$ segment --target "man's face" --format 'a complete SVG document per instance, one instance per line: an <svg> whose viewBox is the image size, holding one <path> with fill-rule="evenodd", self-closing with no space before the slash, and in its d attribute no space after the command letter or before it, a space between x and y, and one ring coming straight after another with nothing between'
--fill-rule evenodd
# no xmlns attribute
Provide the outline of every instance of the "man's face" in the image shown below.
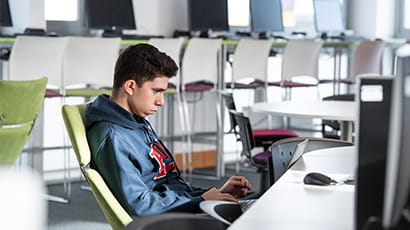
<svg viewBox="0 0 410 230"><path fill-rule="evenodd" d="M158 111L159 107L164 105L164 91L168 88L168 83L169 77L162 76L154 79L155 80L145 82L141 88L136 85L133 89L133 94L128 99L128 104L132 114L142 117L146 117L146 116L155 114Z"/></svg>

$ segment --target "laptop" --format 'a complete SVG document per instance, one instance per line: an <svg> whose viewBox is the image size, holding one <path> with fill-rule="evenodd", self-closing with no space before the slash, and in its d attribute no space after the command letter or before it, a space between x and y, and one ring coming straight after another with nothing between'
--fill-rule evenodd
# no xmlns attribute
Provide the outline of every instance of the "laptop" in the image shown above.
<svg viewBox="0 0 410 230"><path fill-rule="evenodd" d="M305 149L307 145L309 140L307 139L301 142L296 146L292 156L291 157L288 164L288 169L290 168L301 158L305 151Z"/></svg>

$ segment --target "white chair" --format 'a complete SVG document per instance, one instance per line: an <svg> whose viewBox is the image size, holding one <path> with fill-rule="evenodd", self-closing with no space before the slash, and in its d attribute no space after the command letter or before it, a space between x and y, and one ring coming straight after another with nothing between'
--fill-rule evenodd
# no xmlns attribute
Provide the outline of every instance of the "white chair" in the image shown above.
<svg viewBox="0 0 410 230"><path fill-rule="evenodd" d="M180 67L181 53L182 47L184 40L184 38L152 38L147 42L150 44L154 46L171 57L176 63L179 67ZM173 87L177 88L179 87L180 77L180 68L179 70L176 76L170 79L170 83L174 84L174 86L170 85L169 88Z"/></svg>
<svg viewBox="0 0 410 230"><path fill-rule="evenodd" d="M182 129L186 132L188 156L188 166L190 175L192 175L192 143L191 134L192 136L191 122L194 123L194 118L191 121L188 110L187 93L205 93L203 92L214 90L218 83L219 57L221 46L221 39L191 38L185 50L181 68L181 86L180 99L181 103L179 107L180 109ZM183 157L183 166L185 170L185 157ZM192 108L191 114L195 113L195 108Z"/></svg>
<svg viewBox="0 0 410 230"><path fill-rule="evenodd" d="M111 88L113 84L114 68L120 49L121 38L108 38L86 37L68 37L66 48L63 60L63 92L65 96L81 96L85 97L96 96L104 92L109 93L109 91L98 90L103 87ZM81 84L95 85L97 87L73 88Z"/></svg>
<svg viewBox="0 0 410 230"><path fill-rule="evenodd" d="M355 51L354 55L352 59L352 66L350 75L346 79L342 79L341 82L344 83L351 84L355 83L355 81L358 75L370 74L381 75L382 71L382 62L383 52L385 45L384 41L379 40L374 41L361 41L357 47Z"/></svg>
<svg viewBox="0 0 410 230"><path fill-rule="evenodd" d="M12 48L12 51L9 59L8 76L8 80L32 80L41 77L48 77L48 87L45 98L59 97L62 101L62 72L63 58L67 42L67 38L63 37L51 37L29 36L17 36ZM43 139L44 131L43 123L45 121L43 112L41 112L39 117L30 142L30 146L35 147L32 153L33 162L43 162L43 150L58 148L61 146L44 147ZM49 196L50 200L67 203L70 196L70 187L68 184L68 180L64 180L64 197ZM69 178L66 162L64 160L64 179ZM43 163L38 164L32 166L41 172L43 172ZM43 103L43 110L47 103ZM65 152L64 159L68 157ZM64 102L60 101L61 105ZM64 144L63 148L67 147ZM33 159L38 157L40 159Z"/></svg>
<svg viewBox="0 0 410 230"><path fill-rule="evenodd" d="M51 37L29 36L17 36L12 48L12 51L10 55L8 70L9 68L8 80L31 80L46 76L48 79L48 87L56 89L59 91L62 86L62 73L63 57L67 39L64 37Z"/></svg>
<svg viewBox="0 0 410 230"><path fill-rule="evenodd" d="M335 78L331 79L326 79L320 80L320 83L335 83L333 84L341 83L350 85L354 84L358 75L382 75L382 65L383 51L385 46L385 42L378 40L373 41L365 40L366 41L361 41L354 51L354 54L351 60L351 66L349 74L346 78L340 79L335 80Z"/></svg>
<svg viewBox="0 0 410 230"><path fill-rule="evenodd" d="M265 84L267 84L267 79L268 59L272 44L272 40L270 40L241 39L238 44L235 50L232 68L232 81L226 85L229 88L249 88L253 89L259 87L265 87Z"/></svg>
<svg viewBox="0 0 410 230"><path fill-rule="evenodd" d="M286 46L282 58L282 66L281 81L269 83L269 85L279 86L285 89L285 100L290 100L291 98L290 89L297 87L309 87L318 85L318 63L320 52L323 42L315 40L290 40Z"/></svg>

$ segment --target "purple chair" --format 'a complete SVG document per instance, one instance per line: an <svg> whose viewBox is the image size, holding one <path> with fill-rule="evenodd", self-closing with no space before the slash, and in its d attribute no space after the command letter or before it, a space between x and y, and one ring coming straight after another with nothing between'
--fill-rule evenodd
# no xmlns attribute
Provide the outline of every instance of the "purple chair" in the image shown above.
<svg viewBox="0 0 410 230"><path fill-rule="evenodd" d="M291 130L285 129L257 129L252 131L255 141L255 147L263 147L264 151L268 151L268 149L275 141L286 138L293 137L299 137L296 133ZM236 111L236 106L234 101L233 94L225 91L219 91L223 98L226 106L228 110L232 110ZM234 132L237 136L238 135L236 131L237 124L232 114L230 112L230 122L231 126L229 131L230 133Z"/></svg>
<svg viewBox="0 0 410 230"><path fill-rule="evenodd" d="M257 172L261 174L260 181L260 185L259 192L257 195L257 197L263 194L270 185L270 181L268 181L268 160L273 154L269 151L265 151L252 155L251 151L256 145L255 139L252 130L249 118L243 114L234 110L229 110L229 112L232 116L236 123L238 127L238 137L242 144L242 154L249 160L251 164L257 168Z"/></svg>

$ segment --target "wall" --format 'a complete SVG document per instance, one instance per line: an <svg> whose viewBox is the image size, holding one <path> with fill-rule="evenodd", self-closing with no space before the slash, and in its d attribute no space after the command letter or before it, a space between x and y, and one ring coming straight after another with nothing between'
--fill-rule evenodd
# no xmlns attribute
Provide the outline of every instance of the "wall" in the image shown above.
<svg viewBox="0 0 410 230"><path fill-rule="evenodd" d="M371 39L379 38L386 39L392 38L394 34L394 24L395 16L394 12L395 8L395 1L391 0L362 0L358 1L350 0L349 3L348 18L348 28L351 29L358 35L367 37Z"/></svg>
<svg viewBox="0 0 410 230"><path fill-rule="evenodd" d="M152 0L148 1L144 0L133 0L134 8L137 24L137 33L142 34L157 35L172 36L175 29L186 30L188 26L187 7L187 0Z"/></svg>
<svg viewBox="0 0 410 230"><path fill-rule="evenodd" d="M13 26L12 28L7 28L3 29L5 33L11 34L14 33L23 33L25 28L33 28L46 29L46 23L44 17L44 0L13 0L9 1L11 13L12 14Z"/></svg>

